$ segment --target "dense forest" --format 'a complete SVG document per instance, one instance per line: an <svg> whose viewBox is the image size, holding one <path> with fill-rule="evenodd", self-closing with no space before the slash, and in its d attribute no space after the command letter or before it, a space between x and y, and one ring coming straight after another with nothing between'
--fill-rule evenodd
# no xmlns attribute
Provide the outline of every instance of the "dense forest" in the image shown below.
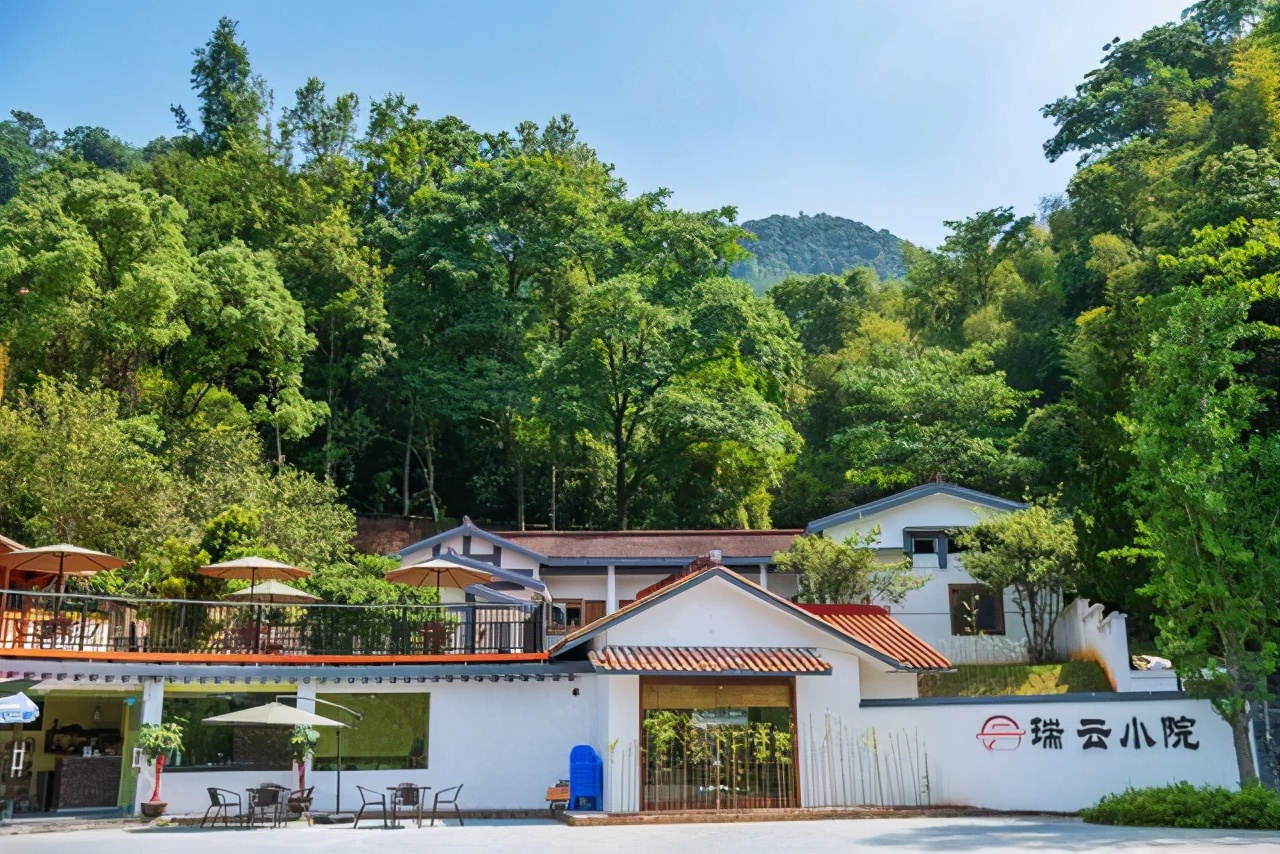
<svg viewBox="0 0 1280 854"><path fill-rule="evenodd" d="M799 216L775 215L742 223L742 227L752 235L752 239L741 241L741 245L751 253L751 257L731 264L730 275L746 280L759 293L786 277L798 274L839 274L851 268L865 266L873 268L883 279L898 279L906 272L901 239L884 230L877 231L860 222L821 213L810 217L802 212Z"/></svg>
<svg viewBox="0 0 1280 854"><path fill-rule="evenodd" d="M761 296L729 273L754 244L733 210L679 211L662 188L631 189L564 116L507 130L476 130L455 117L428 117L398 94L367 102L312 78L279 109L228 19L194 55L191 104L174 107L175 134L137 147L96 126L56 132L20 109L0 125L0 531L30 544L65 540L137 560L133 569L98 582L129 590L200 594L193 566L254 543L321 570L315 582L336 599L375 596L379 561L350 552L353 511L475 519L497 525L587 527L786 527L937 477L1007 496L1053 499L1074 521L1086 570L1081 592L1128 611L1147 630L1175 617L1241 652L1232 674L1273 667L1279 570L1280 404L1280 13L1253 0L1204 0L1178 20L1111 46L1073 92L1043 108L1056 127L1044 154L1079 159L1068 187L1036 212L958 212L941 247L901 246L904 272L896 277L885 245L867 267L784 278ZM834 218L800 220L820 231Z"/></svg>

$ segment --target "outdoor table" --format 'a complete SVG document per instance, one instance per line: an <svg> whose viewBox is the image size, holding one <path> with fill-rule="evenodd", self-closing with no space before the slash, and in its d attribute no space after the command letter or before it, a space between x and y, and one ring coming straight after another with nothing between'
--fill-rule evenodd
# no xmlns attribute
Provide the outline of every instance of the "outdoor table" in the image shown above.
<svg viewBox="0 0 1280 854"><path fill-rule="evenodd" d="M262 817L264 823L269 814L272 828L283 825L284 819L285 798L287 798L288 789L282 786L274 785L265 785L247 788L248 798L248 821L250 829L256 825L258 817ZM263 793L269 791L274 793L274 798L263 798ZM261 803L267 799L270 803Z"/></svg>
<svg viewBox="0 0 1280 854"><path fill-rule="evenodd" d="M385 787L391 795L391 827L399 827L397 805L399 792L406 789L414 789L417 794L417 814L416 821L419 828L421 827L421 815L423 800L423 792L431 790L430 786L411 784L406 784Z"/></svg>

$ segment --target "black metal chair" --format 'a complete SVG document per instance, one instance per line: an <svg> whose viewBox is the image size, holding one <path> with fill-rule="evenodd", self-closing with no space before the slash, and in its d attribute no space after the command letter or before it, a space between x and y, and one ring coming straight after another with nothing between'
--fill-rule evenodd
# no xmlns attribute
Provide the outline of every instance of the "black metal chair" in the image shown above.
<svg viewBox="0 0 1280 854"><path fill-rule="evenodd" d="M265 785L260 787L248 790L250 798L249 811L249 818L250 826L255 826L260 823L265 825L269 819L271 828L284 825L284 797L289 793L287 789L274 785Z"/></svg>
<svg viewBox="0 0 1280 854"><path fill-rule="evenodd" d="M389 826L386 796L382 793L357 785L358 790L362 799L362 805L357 813L353 824L353 828L357 827L366 810L370 807L377 806L381 809L381 815L384 828Z"/></svg>
<svg viewBox="0 0 1280 854"><path fill-rule="evenodd" d="M305 813L309 812L312 805L313 799L314 785L305 789L294 790L289 793L286 803L286 808L291 818Z"/></svg>
<svg viewBox="0 0 1280 854"><path fill-rule="evenodd" d="M200 827L205 827L207 822L212 826L216 826L216 822L221 817L224 822L224 826L230 827L230 818L235 817L238 824L242 824L244 819L243 810L243 802L239 793L229 790L209 786L207 790L210 800L210 804L200 822ZM236 811L233 817L229 810L234 805Z"/></svg>
<svg viewBox="0 0 1280 854"><path fill-rule="evenodd" d="M460 785L439 791L435 794L431 816L430 827L434 825L440 805L452 806L460 826L464 826L463 820L457 800L464 785Z"/></svg>
<svg viewBox="0 0 1280 854"><path fill-rule="evenodd" d="M423 815L423 806L422 787L413 783L402 783L397 786L392 802L393 822L395 822L397 814L402 810L408 814L415 817L417 827L421 827Z"/></svg>

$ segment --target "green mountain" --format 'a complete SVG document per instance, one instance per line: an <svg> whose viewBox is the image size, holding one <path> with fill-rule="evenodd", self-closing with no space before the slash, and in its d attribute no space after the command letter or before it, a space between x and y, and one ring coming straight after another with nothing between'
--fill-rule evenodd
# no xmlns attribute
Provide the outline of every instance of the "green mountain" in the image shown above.
<svg viewBox="0 0 1280 854"><path fill-rule="evenodd" d="M791 274L840 273L853 266L872 266L883 279L899 277L906 272L901 248L902 240L886 230L875 230L860 222L826 214L809 216L802 213L798 216L773 215L763 219L743 222L742 226L756 236L757 241L743 241L744 247L754 253L755 258L732 265L731 275L749 282L758 293Z"/></svg>

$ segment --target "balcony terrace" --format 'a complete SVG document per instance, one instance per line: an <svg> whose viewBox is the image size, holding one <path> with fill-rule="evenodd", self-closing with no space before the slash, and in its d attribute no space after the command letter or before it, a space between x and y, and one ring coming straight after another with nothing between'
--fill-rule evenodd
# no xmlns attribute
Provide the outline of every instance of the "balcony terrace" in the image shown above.
<svg viewBox="0 0 1280 854"><path fill-rule="evenodd" d="M544 603L512 604L376 605L296 604L285 605L181 600L142 600L86 595L6 591L7 605L0 617L0 657L25 654L108 657L169 656L209 659L224 656L279 657L300 662L320 658L341 661L543 653L546 649L548 607Z"/></svg>

